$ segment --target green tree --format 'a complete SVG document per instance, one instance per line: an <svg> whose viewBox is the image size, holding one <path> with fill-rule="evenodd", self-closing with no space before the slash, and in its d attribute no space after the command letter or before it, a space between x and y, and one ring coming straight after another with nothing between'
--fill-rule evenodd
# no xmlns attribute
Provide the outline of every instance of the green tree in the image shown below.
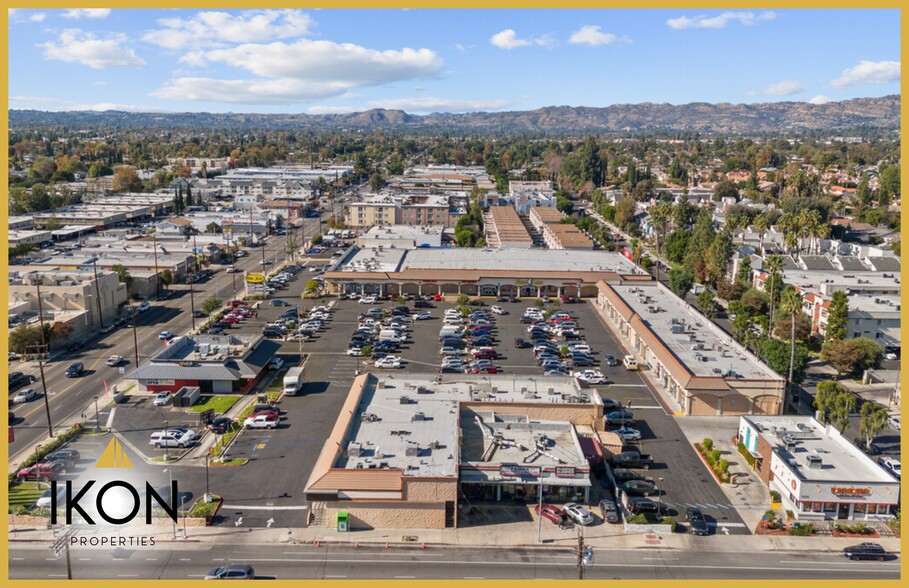
<svg viewBox="0 0 909 588"><path fill-rule="evenodd" d="M847 333L848 311L848 298L845 292L841 291L836 291L832 294L830 304L828 310L828 316L825 335L825 343L837 340L841 340L845 338Z"/></svg>
<svg viewBox="0 0 909 588"><path fill-rule="evenodd" d="M28 171L28 177L29 179L36 182L48 182L56 171L56 165L53 159L45 157L37 157Z"/></svg>
<svg viewBox="0 0 909 588"><path fill-rule="evenodd" d="M812 327L810 318L803 312L798 312L795 318L795 337L798 342L806 342L811 338L812 334L811 329ZM784 339L788 338L792 330L791 317L787 315L781 315L773 326L773 335L779 338Z"/></svg>
<svg viewBox="0 0 909 588"><path fill-rule="evenodd" d="M574 205L572 201L565 197L561 195L557 195L556 208L561 212L567 215L571 215L574 210Z"/></svg>
<svg viewBox="0 0 909 588"><path fill-rule="evenodd" d="M696 298L697 305L700 311L708 318L712 319L715 315L715 297L713 292L709 290L705 290L698 294Z"/></svg>
<svg viewBox="0 0 909 588"><path fill-rule="evenodd" d="M320 282L314 279L308 280L305 286L305 290L310 293L318 291L321 287Z"/></svg>
<svg viewBox="0 0 909 588"><path fill-rule="evenodd" d="M739 193L736 184L730 180L724 178L724 179L717 183L713 191L712 199L715 201L720 201L726 198L732 198L737 202L739 199Z"/></svg>
<svg viewBox="0 0 909 588"><path fill-rule="evenodd" d="M716 231L710 210L706 209L701 209L696 219L688 245L684 262L686 266L694 268L697 261L702 263L706 259L707 251L713 243L715 239Z"/></svg>
<svg viewBox="0 0 909 588"><path fill-rule="evenodd" d="M598 187L602 185L607 162L600 156L600 148L595 137L591 136L586 140L584 145L581 150L581 155L582 179L593 183L594 187Z"/></svg>
<svg viewBox="0 0 909 588"><path fill-rule="evenodd" d="M792 365L792 382L800 383L804 380L805 374L810 358L807 348L800 344L795 344L795 361L793 362L789 343L778 339L772 338L763 341L760 345L761 355L769 367L778 373L785 376Z"/></svg>
<svg viewBox="0 0 909 588"><path fill-rule="evenodd" d="M210 222L206 227L206 233L220 233L222 232L222 228L215 222Z"/></svg>
<svg viewBox="0 0 909 588"><path fill-rule="evenodd" d="M752 283L751 275L752 277L751 258L749 257L744 257L741 261L734 280L745 288L749 287Z"/></svg>
<svg viewBox="0 0 909 588"><path fill-rule="evenodd" d="M10 332L8 342L9 346L9 350L21 355L27 354L30 348L42 344L42 336L40 326L35 326L21 325Z"/></svg>
<svg viewBox="0 0 909 588"><path fill-rule="evenodd" d="M175 280L172 271L169 269L164 269L160 274L159 278L160 282L164 288L174 283Z"/></svg>
<svg viewBox="0 0 909 588"><path fill-rule="evenodd" d="M636 203L634 199L626 196L619 200L616 206L615 218L614 222L621 230L627 230L627 227L634 225L634 217L636 209Z"/></svg>
<svg viewBox="0 0 909 588"><path fill-rule="evenodd" d="M779 286L777 277L783 265L782 257L776 254L767 257L765 261L764 268L767 272L768 278L764 288L769 281L769 301L770 307L769 318L770 324L772 324L774 315L775 296ZM768 338L772 335L769 328L765 334Z"/></svg>
<svg viewBox="0 0 909 588"><path fill-rule="evenodd" d="M88 175L93 178L113 175L114 171L110 166L100 163L95 163L89 168Z"/></svg>
<svg viewBox="0 0 909 588"><path fill-rule="evenodd" d="M201 310L207 315L211 314L220 308L223 302L222 299L215 297L211 297L204 300L201 305Z"/></svg>
<svg viewBox="0 0 909 588"><path fill-rule="evenodd" d="M667 236L665 246L666 256L671 263L682 263L685 259L691 234L689 230L675 230Z"/></svg>
<svg viewBox="0 0 909 588"><path fill-rule="evenodd" d="M369 184L371 192L377 192L381 190L387 183L380 173L373 173L369 179Z"/></svg>
<svg viewBox="0 0 909 588"><path fill-rule="evenodd" d="M888 412L886 408L868 400L862 404L860 411L860 434L864 437L866 449L870 450L871 444L876 436L886 428L888 420Z"/></svg>
<svg viewBox="0 0 909 588"><path fill-rule="evenodd" d="M859 375L865 370L878 366L883 356L883 349L873 340L865 338L856 338L852 339L835 340L825 343L821 351L821 358L837 371L838 375Z"/></svg>
<svg viewBox="0 0 909 588"><path fill-rule="evenodd" d="M707 251L706 258L707 262L706 269L707 276L710 282L714 283L718 280L726 275L726 270L733 252L731 232L725 228L718 232Z"/></svg>
<svg viewBox="0 0 909 588"><path fill-rule="evenodd" d="M740 299L746 288L741 283L724 280L719 280L716 285L717 296L728 302L736 301Z"/></svg>
<svg viewBox="0 0 909 588"><path fill-rule="evenodd" d="M787 381L790 388L789 393L791 395L791 385L793 382L793 375L795 367L796 355L796 322L797 317L802 311L802 298L798 291L791 287L783 291L780 302L780 309L782 313L789 315L791 319L790 340L790 363Z"/></svg>
<svg viewBox="0 0 909 588"><path fill-rule="evenodd" d="M670 289L678 296L684 299L687 294L693 285L694 281L694 275L688 267L671 268L668 273L668 280Z"/></svg>
<svg viewBox="0 0 909 588"><path fill-rule="evenodd" d="M129 272L127 268L121 264L115 264L111 266L111 271L118 273L118 282L125 284L128 293L132 291L133 279Z"/></svg>
<svg viewBox="0 0 909 588"><path fill-rule="evenodd" d="M132 167L126 166L118 166L114 171L114 176L112 186L113 192L138 192L142 190L142 182L137 173Z"/></svg>

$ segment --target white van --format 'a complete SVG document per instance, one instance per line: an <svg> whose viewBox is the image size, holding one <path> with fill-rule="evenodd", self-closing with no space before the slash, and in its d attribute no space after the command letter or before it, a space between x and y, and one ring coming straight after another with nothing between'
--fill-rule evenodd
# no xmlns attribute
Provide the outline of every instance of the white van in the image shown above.
<svg viewBox="0 0 909 588"><path fill-rule="evenodd" d="M406 339L406 335L397 330L393 329L383 329L379 331L378 340L389 340L398 342L402 342Z"/></svg>
<svg viewBox="0 0 909 588"><path fill-rule="evenodd" d="M183 433L173 430L156 432L151 435L149 444L156 448L167 447L173 447L184 448L192 444L193 437L187 433Z"/></svg>
<svg viewBox="0 0 909 588"><path fill-rule="evenodd" d="M463 327L454 325L449 325L442 327L439 333L439 339L441 340L447 337L460 337L463 332Z"/></svg>

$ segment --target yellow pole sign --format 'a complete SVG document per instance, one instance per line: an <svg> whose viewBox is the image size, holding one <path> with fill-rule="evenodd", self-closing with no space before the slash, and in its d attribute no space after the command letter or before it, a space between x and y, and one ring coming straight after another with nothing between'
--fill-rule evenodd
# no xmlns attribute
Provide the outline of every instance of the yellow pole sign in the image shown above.
<svg viewBox="0 0 909 588"><path fill-rule="evenodd" d="M265 282L265 276L260 273L248 273L246 276L246 282L256 284Z"/></svg>

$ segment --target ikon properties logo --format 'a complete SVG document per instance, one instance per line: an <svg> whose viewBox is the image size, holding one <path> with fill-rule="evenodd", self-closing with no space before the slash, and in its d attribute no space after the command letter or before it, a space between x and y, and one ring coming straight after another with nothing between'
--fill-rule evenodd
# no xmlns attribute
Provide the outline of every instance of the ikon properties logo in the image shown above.
<svg viewBox="0 0 909 588"><path fill-rule="evenodd" d="M72 480L65 481L65 501L63 506L66 524L72 524L74 512L80 516L84 524L97 525L94 515L110 525L124 525L133 521L141 512L144 498L145 524L151 525L153 508L156 503L172 521L177 522L177 481L171 481L169 500L161 496L148 481L144 481L144 488L138 488L133 483L121 478L128 478L123 471L132 469L133 465L121 442L114 436L94 466L96 470L116 470L116 478L107 480L89 479L81 489L74 489ZM51 523L58 524L58 498L60 494L57 481L51 481Z"/></svg>

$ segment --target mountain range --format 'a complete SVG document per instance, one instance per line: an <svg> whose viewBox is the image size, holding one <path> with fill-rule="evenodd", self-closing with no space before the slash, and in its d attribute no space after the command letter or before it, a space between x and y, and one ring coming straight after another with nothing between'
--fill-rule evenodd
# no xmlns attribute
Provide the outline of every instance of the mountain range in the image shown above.
<svg viewBox="0 0 909 588"><path fill-rule="evenodd" d="M551 106L529 111L414 114L398 110L373 109L357 113L311 115L305 114L171 113L104 111L51 112L32 110L9 110L10 129L31 129L44 127L91 128L99 127L161 129L306 129L323 130L360 129L418 133L436 131L515 134L617 133L632 132L691 132L735 134L820 131L864 127L898 129L900 125L900 95L891 95L878 98L861 98L821 104L802 102L781 102L752 104L708 103L692 103L681 105L645 103L612 105L607 107Z"/></svg>

